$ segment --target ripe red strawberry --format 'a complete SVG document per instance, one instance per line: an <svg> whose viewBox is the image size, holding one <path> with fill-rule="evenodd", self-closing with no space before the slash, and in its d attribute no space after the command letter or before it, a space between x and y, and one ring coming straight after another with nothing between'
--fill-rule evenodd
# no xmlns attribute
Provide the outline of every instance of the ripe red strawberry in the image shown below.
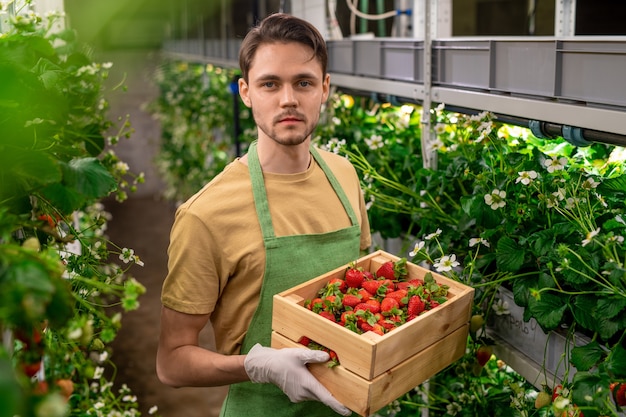
<svg viewBox="0 0 626 417"><path fill-rule="evenodd" d="M369 311L373 314L379 313L380 311L380 303L373 299L367 300L369 301L359 303L359 304L354 307L354 311L365 310Z"/></svg>
<svg viewBox="0 0 626 417"><path fill-rule="evenodd" d="M552 401L553 401L559 396L563 394L563 387L561 384L557 384L553 389L552 397Z"/></svg>
<svg viewBox="0 0 626 417"><path fill-rule="evenodd" d="M378 291L379 294L383 294L383 289L385 295L390 293L396 290L395 284L392 280L388 279L381 279L383 280L378 280L380 281L380 285Z"/></svg>
<svg viewBox="0 0 626 417"><path fill-rule="evenodd" d="M360 289L359 289L357 294L360 296L362 301L364 302L372 298L373 294L369 293L366 289L362 288Z"/></svg>
<svg viewBox="0 0 626 417"><path fill-rule="evenodd" d="M617 389L617 390L613 389L611 390L613 393L616 404L620 407L622 407L626 406L626 383L621 383Z"/></svg>
<svg viewBox="0 0 626 417"><path fill-rule="evenodd" d="M414 295L409 298L407 309L407 314L410 319L416 317L425 310L425 302L418 295Z"/></svg>
<svg viewBox="0 0 626 417"><path fill-rule="evenodd" d="M370 306L369 310L373 313L376 314L380 312L380 303L378 300L374 299L370 299L364 302L364 303Z"/></svg>
<svg viewBox="0 0 626 417"><path fill-rule="evenodd" d="M402 258L396 262L392 261L388 261L384 263L380 266L376 272L376 276L379 278L383 278L391 280L396 280L404 278L407 274L406 264L407 262L406 258Z"/></svg>
<svg viewBox="0 0 626 417"><path fill-rule="evenodd" d="M305 307L306 307L310 310L316 312L323 308L323 301L320 297L316 297L309 301L310 302L305 303Z"/></svg>
<svg viewBox="0 0 626 417"><path fill-rule="evenodd" d="M370 324L366 322L361 323L361 328L363 332L371 331L380 335L384 335L385 331L384 327L378 323Z"/></svg>
<svg viewBox="0 0 626 417"><path fill-rule="evenodd" d="M364 280L361 285L363 289L364 289L368 292L373 295L377 295L376 294L380 285L382 281L376 280Z"/></svg>
<svg viewBox="0 0 626 417"><path fill-rule="evenodd" d="M342 302L344 306L353 308L357 305L362 302L362 298L358 296L353 294L345 294Z"/></svg>
<svg viewBox="0 0 626 417"><path fill-rule="evenodd" d="M303 345L304 346L308 346L311 342L310 338L306 337L307 336L303 336L299 339L298 343Z"/></svg>
<svg viewBox="0 0 626 417"><path fill-rule="evenodd" d="M371 271L364 270L363 273L365 277L365 280L372 280L377 279Z"/></svg>
<svg viewBox="0 0 626 417"><path fill-rule="evenodd" d="M476 353L476 357L477 361L480 366L484 366L488 361L491 357L492 353L492 347L489 345L482 345L477 349Z"/></svg>
<svg viewBox="0 0 626 417"><path fill-rule="evenodd" d="M340 278L333 278L328 282L328 286L335 286L336 290L344 294L347 289L347 282Z"/></svg>
<svg viewBox="0 0 626 417"><path fill-rule="evenodd" d="M335 316L330 312L326 311L320 311L318 314L323 317L333 322L336 322Z"/></svg>
<svg viewBox="0 0 626 417"><path fill-rule="evenodd" d="M396 290L386 294L386 297L392 298L396 299L401 307L407 304L408 302L408 291L404 289L396 289Z"/></svg>
<svg viewBox="0 0 626 417"><path fill-rule="evenodd" d="M380 307L381 305L380 310L383 315L393 315L397 314L400 310L399 309L400 306L398 302L395 298L385 297L381 302Z"/></svg>
<svg viewBox="0 0 626 417"><path fill-rule="evenodd" d="M348 287L355 288L360 288L362 283L365 279L365 277L362 270L354 267L349 267L346 271L344 279Z"/></svg>

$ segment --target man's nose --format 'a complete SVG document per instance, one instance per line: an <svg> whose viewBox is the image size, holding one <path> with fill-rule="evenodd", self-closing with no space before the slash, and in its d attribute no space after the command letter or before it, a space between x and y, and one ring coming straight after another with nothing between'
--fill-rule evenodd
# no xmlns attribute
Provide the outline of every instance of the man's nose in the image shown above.
<svg viewBox="0 0 626 417"><path fill-rule="evenodd" d="M293 106L297 104L295 92L293 87L289 85L287 85L282 88L281 95L280 100L281 98L281 106Z"/></svg>

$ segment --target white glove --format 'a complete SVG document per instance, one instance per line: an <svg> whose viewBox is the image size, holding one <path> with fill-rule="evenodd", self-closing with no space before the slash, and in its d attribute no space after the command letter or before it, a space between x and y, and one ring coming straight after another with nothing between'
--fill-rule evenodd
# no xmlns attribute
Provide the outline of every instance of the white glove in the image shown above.
<svg viewBox="0 0 626 417"><path fill-rule="evenodd" d="M336 400L332 395L310 372L306 367L306 363L322 363L329 360L329 354L323 351L300 348L292 348L274 349L255 344L244 359L244 367L251 381L255 383L272 383L279 387L289 398L293 403L309 400L314 400L322 402L343 416L350 416L352 412Z"/></svg>

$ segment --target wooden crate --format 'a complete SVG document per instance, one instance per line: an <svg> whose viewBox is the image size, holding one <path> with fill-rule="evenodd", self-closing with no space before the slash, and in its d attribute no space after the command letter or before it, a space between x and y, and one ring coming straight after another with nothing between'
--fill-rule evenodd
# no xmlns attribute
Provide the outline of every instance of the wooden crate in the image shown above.
<svg viewBox="0 0 626 417"><path fill-rule="evenodd" d="M410 279L417 278L422 279L429 271L439 284L449 285L448 298L446 302L389 332L382 336L372 332L367 332L360 335L326 319L303 307L304 301L314 298L319 290L332 278L343 278L348 264L273 296L272 330L287 339L296 343L303 335L335 351L343 368L370 382L379 376L408 360L412 360L419 353L439 342L448 350L465 349L468 327L473 299L474 289L409 262L406 263ZM374 273L384 262L391 260L396 261L401 258L383 251L378 251L358 259L356 265ZM455 337L449 339L446 337L454 333ZM458 330L466 336L460 337Z"/></svg>
<svg viewBox="0 0 626 417"><path fill-rule="evenodd" d="M465 324L404 361L371 380L367 380L353 373L341 365L329 368L326 363L318 364L309 364L310 371L333 395L342 404L361 416L369 416L403 395L463 356L465 352L469 325ZM276 348L295 347L305 348L304 346L289 339L273 331L272 336L272 346Z"/></svg>

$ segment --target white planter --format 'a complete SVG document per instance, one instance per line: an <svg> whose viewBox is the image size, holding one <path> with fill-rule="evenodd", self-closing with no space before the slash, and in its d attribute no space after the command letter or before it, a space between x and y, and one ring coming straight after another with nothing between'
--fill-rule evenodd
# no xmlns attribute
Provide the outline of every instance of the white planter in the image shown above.
<svg viewBox="0 0 626 417"><path fill-rule="evenodd" d="M504 288L500 288L498 297L508 303L510 314L495 316L494 321L489 323L488 333L497 343L494 349L497 357L503 360L536 387L541 389L542 383L552 387L556 382L563 379L569 364L569 355L573 347L585 345L591 341L588 337L576 332L571 340L567 340L565 332L555 331L545 334L535 319L530 319L527 323L523 319L523 308L515 304L512 292ZM569 373L570 377L575 371Z"/></svg>

